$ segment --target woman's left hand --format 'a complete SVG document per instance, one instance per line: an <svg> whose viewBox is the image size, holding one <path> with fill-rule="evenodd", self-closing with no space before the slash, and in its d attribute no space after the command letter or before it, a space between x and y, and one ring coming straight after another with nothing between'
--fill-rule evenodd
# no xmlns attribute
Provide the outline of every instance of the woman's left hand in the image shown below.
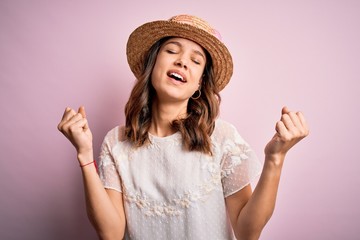
<svg viewBox="0 0 360 240"><path fill-rule="evenodd" d="M271 159L275 159L272 157L279 157L283 159L290 148L291 149L298 142L309 134L308 126L304 117L301 112L295 112L289 111L288 107L283 107L281 119L276 124L276 133L270 141L265 148L265 155Z"/></svg>

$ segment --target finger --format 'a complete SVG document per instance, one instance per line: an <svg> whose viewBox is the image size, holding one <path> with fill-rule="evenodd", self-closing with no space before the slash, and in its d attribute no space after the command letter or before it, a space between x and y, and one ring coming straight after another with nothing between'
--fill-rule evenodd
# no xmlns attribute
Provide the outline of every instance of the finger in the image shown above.
<svg viewBox="0 0 360 240"><path fill-rule="evenodd" d="M287 106L284 106L282 109L281 113L282 115L285 114L289 113L290 111Z"/></svg>
<svg viewBox="0 0 360 240"><path fill-rule="evenodd" d="M77 113L72 109L70 107L66 107L66 108L63 115L62 120L68 120L75 114Z"/></svg>
<svg viewBox="0 0 360 240"><path fill-rule="evenodd" d="M297 112L296 115L298 116L299 120L304 127L307 126L307 123L303 114L301 113L303 112Z"/></svg>
<svg viewBox="0 0 360 240"><path fill-rule="evenodd" d="M85 130L84 127L85 126L87 125L87 120L84 118L80 118L82 119L79 119L75 122L69 127L70 132L75 133L79 132L83 132Z"/></svg>
<svg viewBox="0 0 360 240"><path fill-rule="evenodd" d="M84 118L86 119L86 115L85 108L84 106L81 106L78 111L83 117ZM89 128L88 121L86 121L86 123L83 128L84 128L84 130L88 129Z"/></svg>
<svg viewBox="0 0 360 240"><path fill-rule="evenodd" d="M304 134L305 136L309 134L309 128L306 120L303 114L301 113L303 112L297 112L296 115L298 116L299 120L301 123L304 130Z"/></svg>
<svg viewBox="0 0 360 240"><path fill-rule="evenodd" d="M65 122L64 122L61 128L62 131L68 131L68 129L70 129L72 125L73 125L81 119L83 118L81 114L79 113L77 113L71 117L72 118Z"/></svg>
<svg viewBox="0 0 360 240"><path fill-rule="evenodd" d="M281 138L283 138L283 137L288 135L288 130L285 125L282 121L278 121L276 124L276 128L275 126L276 131Z"/></svg>
<svg viewBox="0 0 360 240"><path fill-rule="evenodd" d="M68 119L71 119L76 113L75 111L68 107L67 106L64 112L61 120L59 124L58 125L58 130L61 131L64 124L70 120Z"/></svg>
<svg viewBox="0 0 360 240"><path fill-rule="evenodd" d="M70 109L66 115L65 114L65 119L64 119L67 123L69 121L77 115L77 114L74 109Z"/></svg>
<svg viewBox="0 0 360 240"><path fill-rule="evenodd" d="M63 120L66 115L67 113L68 112L70 111L70 108L68 107L66 107L62 117Z"/></svg>
<svg viewBox="0 0 360 240"><path fill-rule="evenodd" d="M283 122L284 126L288 129L286 130L290 130L294 128L295 126L290 116L288 115L290 114L283 114L280 121Z"/></svg>
<svg viewBox="0 0 360 240"><path fill-rule="evenodd" d="M302 128L303 126L300 120L298 115L296 114L298 113L293 112L289 112L288 114L293 124L296 128Z"/></svg>
<svg viewBox="0 0 360 240"><path fill-rule="evenodd" d="M84 106L80 106L78 110L78 114L79 113L85 118L86 118L86 114Z"/></svg>

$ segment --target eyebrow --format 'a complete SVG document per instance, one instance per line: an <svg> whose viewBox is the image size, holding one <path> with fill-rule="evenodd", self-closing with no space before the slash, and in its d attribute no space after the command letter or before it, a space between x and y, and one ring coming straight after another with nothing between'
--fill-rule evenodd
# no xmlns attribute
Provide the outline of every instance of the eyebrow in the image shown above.
<svg viewBox="0 0 360 240"><path fill-rule="evenodd" d="M174 44L180 47L182 47L182 44L180 42L174 41L168 41L170 42L166 42L165 45L172 44ZM198 50L194 49L193 48L193 52L199 55L205 60L206 60L206 58L202 52Z"/></svg>

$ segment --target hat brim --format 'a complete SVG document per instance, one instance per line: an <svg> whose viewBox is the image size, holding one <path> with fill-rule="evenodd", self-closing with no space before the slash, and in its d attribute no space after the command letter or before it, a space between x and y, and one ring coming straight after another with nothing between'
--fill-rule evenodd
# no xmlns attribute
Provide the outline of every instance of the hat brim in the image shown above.
<svg viewBox="0 0 360 240"><path fill-rule="evenodd" d="M141 70L144 63L146 54L153 44L165 37L182 37L194 41L208 51L212 59L214 78L220 92L229 82L233 72L233 63L231 55L226 46L221 41L211 34L203 30L187 24L171 21L160 20L144 24L133 31L129 37L127 44L127 59L131 70L137 79L142 75Z"/></svg>

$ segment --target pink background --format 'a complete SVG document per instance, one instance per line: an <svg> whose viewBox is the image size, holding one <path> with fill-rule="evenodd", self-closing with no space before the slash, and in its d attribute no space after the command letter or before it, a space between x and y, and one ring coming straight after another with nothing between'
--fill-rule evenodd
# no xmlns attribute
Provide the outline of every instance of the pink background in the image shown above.
<svg viewBox="0 0 360 240"><path fill-rule="evenodd" d="M359 143L360 123L359 111L360 1L313 1L307 0L288 1L284 0L266 1L162 1L158 0L148 1L21 1L1 0L0 5L0 155L0 239L98 239L86 216L81 175L73 148L56 128L66 106L76 107L85 104L94 137L95 152L98 156L101 141L108 130L124 120L123 107L135 80L126 63L125 46L128 37L133 29L146 21L168 18L179 13L189 13L203 17L219 30L234 58L235 70L232 80L222 94L222 117L235 125L263 160L263 148L274 132L274 124L278 120L282 105L305 112L311 129L311 135L289 153L283 171L275 213L263 232L261 239L360 239L360 212Z"/></svg>

